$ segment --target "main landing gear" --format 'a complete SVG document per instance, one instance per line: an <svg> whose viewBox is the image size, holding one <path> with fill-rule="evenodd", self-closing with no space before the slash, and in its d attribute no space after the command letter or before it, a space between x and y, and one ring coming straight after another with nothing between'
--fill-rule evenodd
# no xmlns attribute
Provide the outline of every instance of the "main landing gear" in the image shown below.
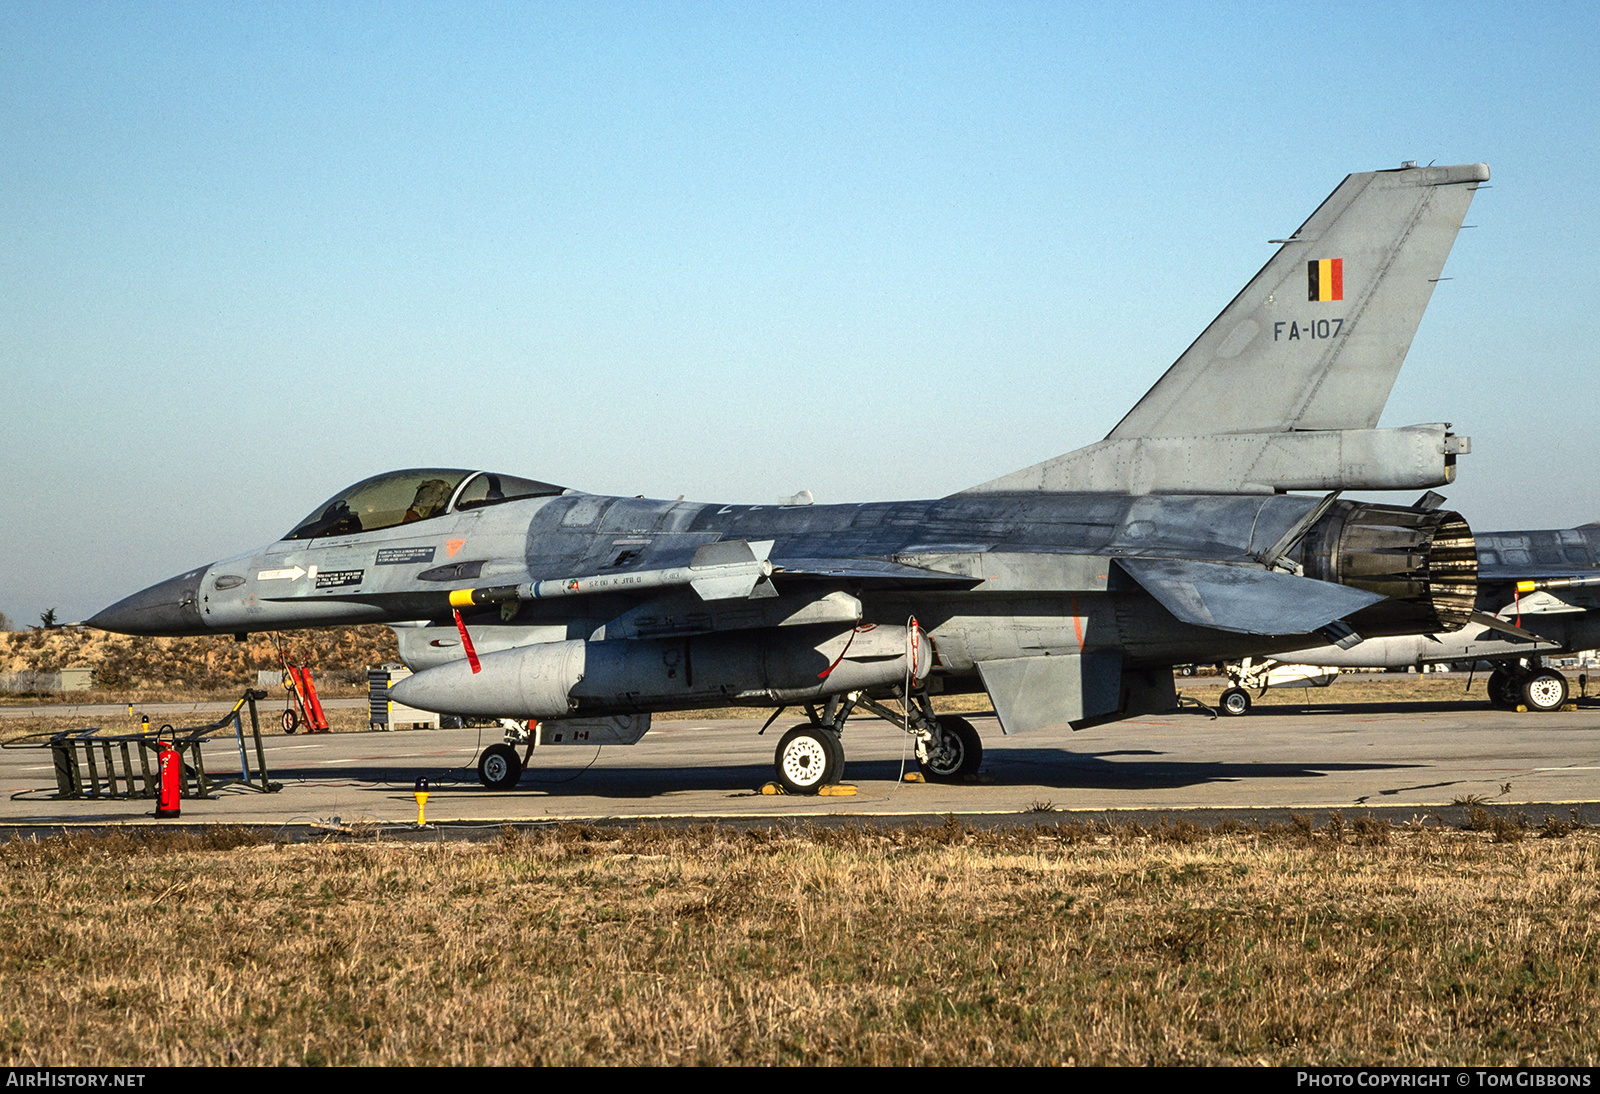
<svg viewBox="0 0 1600 1094"><path fill-rule="evenodd" d="M780 740L774 754L775 779L790 794L814 794L842 779L846 762L842 734L847 719L860 708L893 724L903 725L915 739L914 753L923 776L931 781L960 782L977 773L984 753L979 735L968 720L952 715L935 715L929 695L922 689L915 690L908 701L897 688L893 696L903 707L898 711L861 693L830 697L820 710L810 703L805 707L811 721L791 728Z"/></svg>
<svg viewBox="0 0 1600 1094"><path fill-rule="evenodd" d="M1500 709L1514 710L1520 705L1530 711L1547 712L1559 710L1568 700L1569 690L1565 676L1536 660L1529 664L1517 664L1502 666L1491 673L1487 683L1488 694L1491 705Z"/></svg>

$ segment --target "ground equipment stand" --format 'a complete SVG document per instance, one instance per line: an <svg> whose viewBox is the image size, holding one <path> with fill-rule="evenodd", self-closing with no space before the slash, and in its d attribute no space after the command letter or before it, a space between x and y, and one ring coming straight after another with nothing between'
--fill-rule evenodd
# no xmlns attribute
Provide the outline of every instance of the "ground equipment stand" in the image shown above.
<svg viewBox="0 0 1600 1094"><path fill-rule="evenodd" d="M290 664L280 644L278 652L291 705L286 706L282 716L282 724L285 733L292 734L303 725L309 733L329 732L329 724L317 693L308 664L294 665Z"/></svg>
<svg viewBox="0 0 1600 1094"><path fill-rule="evenodd" d="M3 744L5 748L44 747L51 749L57 792L48 796L55 800L107 800L157 798L159 787L159 742L163 739L180 754L180 789L182 798L215 798L217 791L230 786L268 794L281 790L281 784L268 780L256 701L268 697L265 691L247 690L229 713L215 723L179 730L168 724L155 731L124 734L106 734L96 727L36 735ZM223 739L218 734L231 727L240 763L240 776L212 777L205 772L202 744ZM251 773L241 712L248 705L256 762L256 775Z"/></svg>

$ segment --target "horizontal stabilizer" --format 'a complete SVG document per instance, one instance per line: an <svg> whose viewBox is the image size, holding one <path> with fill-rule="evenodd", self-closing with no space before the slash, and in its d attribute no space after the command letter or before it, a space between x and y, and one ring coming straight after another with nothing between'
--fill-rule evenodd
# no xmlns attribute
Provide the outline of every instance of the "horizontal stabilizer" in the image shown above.
<svg viewBox="0 0 1600 1094"><path fill-rule="evenodd" d="M1185 623L1229 632L1273 636L1312 633L1385 598L1380 594L1276 571L1185 560L1150 558L1121 558L1117 563L1173 615Z"/></svg>

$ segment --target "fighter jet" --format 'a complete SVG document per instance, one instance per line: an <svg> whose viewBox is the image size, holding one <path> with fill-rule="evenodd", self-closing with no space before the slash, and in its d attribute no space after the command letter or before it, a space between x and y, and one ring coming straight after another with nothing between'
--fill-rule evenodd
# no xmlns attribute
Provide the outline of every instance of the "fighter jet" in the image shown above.
<svg viewBox="0 0 1600 1094"><path fill-rule="evenodd" d="M1375 637L1344 649L1329 645L1281 653L1271 658L1228 666L1233 685L1223 693L1218 708L1225 715L1240 715L1250 710L1249 690L1271 685L1267 675L1286 666L1316 666L1331 669L1422 667L1431 664L1492 662L1487 688L1490 702L1497 707L1555 711L1569 700L1567 677L1546 663L1547 658L1600 647L1600 523L1570 529L1481 533L1475 539L1478 557L1478 609L1469 625L1452 633Z"/></svg>
<svg viewBox="0 0 1600 1094"><path fill-rule="evenodd" d="M1005 734L1064 724L1076 727L1172 708L1174 663L1461 628L1474 612L1476 556L1468 523L1446 509L1350 503L1338 490L1422 490L1452 481L1468 442L1440 423L1377 429L1378 419L1476 188L1490 177L1485 164L1418 167L1348 175L1226 307L1102 441L941 499L840 505L741 505L612 497L499 473L428 467L376 475L335 494L273 544L188 571L106 608L89 624L123 633L175 635L379 622L396 626L403 658L416 673L392 687L393 700L433 711L536 721L522 757L503 743L483 752L479 774L490 786L514 785L535 744L633 743L648 730L652 712L739 703L806 712L775 746L776 779L790 793L814 793L842 777L846 721L864 710L912 733L919 765L929 777L957 781L978 771L983 742L967 720L934 712L934 694L987 691Z"/></svg>

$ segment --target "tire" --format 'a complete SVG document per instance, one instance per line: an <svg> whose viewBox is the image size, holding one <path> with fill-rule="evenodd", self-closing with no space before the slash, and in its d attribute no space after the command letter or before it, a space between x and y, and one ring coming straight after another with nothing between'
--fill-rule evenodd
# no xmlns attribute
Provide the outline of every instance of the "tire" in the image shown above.
<svg viewBox="0 0 1600 1094"><path fill-rule="evenodd" d="M845 751L840 734L831 730L824 729L823 736L832 751L834 760L834 766L830 782L835 784L843 780L846 759Z"/></svg>
<svg viewBox="0 0 1600 1094"><path fill-rule="evenodd" d="M779 741L774 756L774 765L778 782L788 793L800 795L816 794L822 787L837 780L842 758L842 745L835 733L807 724L791 728Z"/></svg>
<svg viewBox="0 0 1600 1094"><path fill-rule="evenodd" d="M504 744L498 744L486 748L481 755L478 766L478 775L483 785L491 789L507 790L516 786L522 773L522 764L515 750Z"/></svg>
<svg viewBox="0 0 1600 1094"><path fill-rule="evenodd" d="M1566 703L1569 692L1567 681L1563 674L1549 669L1542 669L1524 678L1519 689L1522 702L1530 711L1548 712L1558 710Z"/></svg>
<svg viewBox="0 0 1600 1094"><path fill-rule="evenodd" d="M1497 669L1491 673L1486 687L1491 706L1500 709L1513 709L1521 701L1520 690L1520 683L1517 676L1503 669Z"/></svg>
<svg viewBox="0 0 1600 1094"><path fill-rule="evenodd" d="M281 722L284 733L293 735L299 726L299 716L297 711L292 708L286 708L282 715Z"/></svg>
<svg viewBox="0 0 1600 1094"><path fill-rule="evenodd" d="M934 741L919 743L917 758L920 770L926 779L939 782L959 782L978 772L984 754L981 739L973 726L964 718L947 715L938 717L940 732Z"/></svg>
<svg viewBox="0 0 1600 1094"><path fill-rule="evenodd" d="M1243 688L1233 687L1223 691L1219 699L1219 712L1225 716L1235 717L1244 715L1251 709L1252 701L1248 693Z"/></svg>

